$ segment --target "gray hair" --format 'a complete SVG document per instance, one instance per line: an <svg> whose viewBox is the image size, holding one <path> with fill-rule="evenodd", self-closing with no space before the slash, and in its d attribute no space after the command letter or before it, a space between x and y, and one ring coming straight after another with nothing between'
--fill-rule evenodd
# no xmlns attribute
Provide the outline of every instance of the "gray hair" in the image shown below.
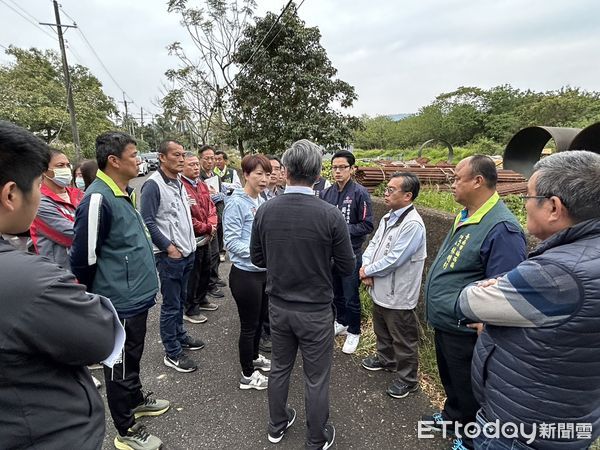
<svg viewBox="0 0 600 450"><path fill-rule="evenodd" d="M296 184L308 186L312 186L320 175L322 166L322 148L306 139L302 139L293 143L291 147L285 151L282 157L282 163L286 169L288 178Z"/></svg>
<svg viewBox="0 0 600 450"><path fill-rule="evenodd" d="M390 179L397 178L402 178L401 188L405 193L410 192L412 193L412 201L414 201L418 196L420 189L420 182L418 176L411 172L400 172L402 171L393 173Z"/></svg>
<svg viewBox="0 0 600 450"><path fill-rule="evenodd" d="M561 199L571 218L577 223L590 219L600 217L600 155L589 151L576 150L560 152L549 156L536 163L534 167L534 173L537 173L536 187L536 195L547 197L555 196Z"/></svg>
<svg viewBox="0 0 600 450"><path fill-rule="evenodd" d="M198 157L198 155L190 151L186 151L184 157L186 159L193 157Z"/></svg>

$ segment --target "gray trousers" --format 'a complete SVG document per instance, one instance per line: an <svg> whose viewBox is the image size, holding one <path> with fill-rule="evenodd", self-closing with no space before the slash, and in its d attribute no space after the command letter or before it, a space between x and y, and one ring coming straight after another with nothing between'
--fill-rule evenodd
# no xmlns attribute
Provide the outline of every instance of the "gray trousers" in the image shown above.
<svg viewBox="0 0 600 450"><path fill-rule="evenodd" d="M418 320L414 310L395 310L373 304L373 327L377 338L376 345L378 358L389 370L397 372L400 380L409 386L417 385L418 357L418 343L419 335Z"/></svg>
<svg viewBox="0 0 600 450"><path fill-rule="evenodd" d="M305 385L305 403L307 428L306 449L320 449L326 442L324 429L329 417L329 385L332 361L334 332L333 328L334 316L332 308L320 309L315 312L297 311L271 302L269 306L272 345L271 364L268 387L269 415L269 431L274 434L286 428L288 416L286 411L290 377L295 361L298 347L302 355Z"/></svg>

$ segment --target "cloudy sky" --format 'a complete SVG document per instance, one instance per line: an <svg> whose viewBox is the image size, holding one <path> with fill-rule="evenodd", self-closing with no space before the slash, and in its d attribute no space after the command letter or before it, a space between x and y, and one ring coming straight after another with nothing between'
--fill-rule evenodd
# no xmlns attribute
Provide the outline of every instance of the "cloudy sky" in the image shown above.
<svg viewBox="0 0 600 450"><path fill-rule="evenodd" d="M598 60L600 41L600 2L596 0L412 0L305 0L298 13L308 26L318 26L322 34L322 43L342 79L355 86L359 98L351 112L371 115L415 112L433 100L439 93L451 91L460 86L477 86L485 88L507 83L522 89L549 90L568 85L600 91L600 67ZM176 15L167 13L165 0L60 0L64 11L74 19L114 79L106 73L77 30L69 30L66 35L70 49L69 62L87 65L103 83L105 91L117 100L122 99L122 89L134 102L133 109L157 112L155 101L165 80L164 72L177 64L176 60L167 54L166 46L175 41L188 42L187 36ZM58 42L33 25L33 21L54 22L53 6L50 0L0 0L0 45L7 47L11 44L20 47L58 48ZM287 0L257 0L259 17L268 11L279 13ZM1 53L0 62L5 63L10 59ZM63 16L63 23L72 23L68 17ZM46 33L54 34L47 26Z"/></svg>

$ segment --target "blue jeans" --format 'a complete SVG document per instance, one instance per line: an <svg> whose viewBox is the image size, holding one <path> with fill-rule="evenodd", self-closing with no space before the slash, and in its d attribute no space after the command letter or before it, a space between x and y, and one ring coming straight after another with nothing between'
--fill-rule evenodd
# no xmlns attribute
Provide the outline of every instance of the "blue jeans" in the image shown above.
<svg viewBox="0 0 600 450"><path fill-rule="evenodd" d="M473 442L475 450L520 450L533 449L530 447L524 443L516 439L503 437L495 438L487 437L482 433L473 438ZM481 408L476 415L476 423L483 429L484 425L488 423L488 421L485 417Z"/></svg>
<svg viewBox="0 0 600 450"><path fill-rule="evenodd" d="M194 253L182 258L178 259L169 258L166 253L160 253L156 255L156 262L161 286L162 300L160 320L160 333L162 341L166 354L172 358L177 358L182 352L181 342L185 342L188 336L186 331L183 326L183 315L184 305L187 293L187 286L190 275L193 268L194 258Z"/></svg>
<svg viewBox="0 0 600 450"><path fill-rule="evenodd" d="M338 323L348 327L348 332L354 334L360 334L361 310L359 291L360 280L359 277L359 270L362 265L362 253L356 256L356 264L354 272L349 275L342 275L334 269L332 273L332 277L334 297L334 304L336 308L336 319Z"/></svg>

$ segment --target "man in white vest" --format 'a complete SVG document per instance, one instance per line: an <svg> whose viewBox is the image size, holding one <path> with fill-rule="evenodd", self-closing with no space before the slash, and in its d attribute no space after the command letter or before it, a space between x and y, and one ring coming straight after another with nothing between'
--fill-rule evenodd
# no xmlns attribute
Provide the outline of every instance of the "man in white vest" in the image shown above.
<svg viewBox="0 0 600 450"><path fill-rule="evenodd" d="M375 234L364 253L359 275L362 281L368 288L373 300L373 319L374 329L377 339L377 353L363 360L362 365L365 369L373 371L386 370L396 373L398 377L385 392L393 398L403 398L418 389L417 373L418 365L418 321L415 310L418 301L426 253L426 233L423 220L412 204L417 197L420 189L419 179L411 172L397 172L392 176L385 190L385 203L392 210L382 218Z"/></svg>

